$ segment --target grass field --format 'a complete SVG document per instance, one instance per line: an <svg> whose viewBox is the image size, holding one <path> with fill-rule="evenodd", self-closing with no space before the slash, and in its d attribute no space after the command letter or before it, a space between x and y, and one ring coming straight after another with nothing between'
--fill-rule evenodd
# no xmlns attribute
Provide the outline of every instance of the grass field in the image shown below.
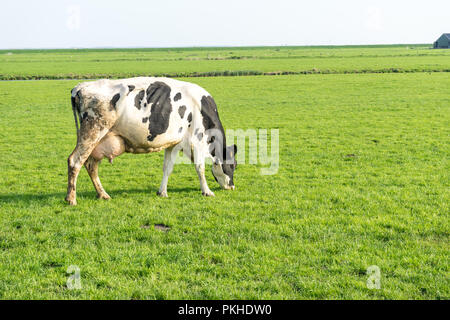
<svg viewBox="0 0 450 320"><path fill-rule="evenodd" d="M0 50L0 79L6 80L15 79L83 79L105 77L158 76L163 75L174 76L255 75L267 73L290 73L294 74L311 73L371 73L394 72L435 72L450 71L450 50L431 50L429 45L406 45L402 46L342 47L276 47L238 48L184 48L162 49L68 50L34 51L24 50Z"/></svg>
<svg viewBox="0 0 450 320"><path fill-rule="evenodd" d="M330 68L371 68L404 68L409 73L332 74L191 78L185 79L205 87L215 98L225 129L280 129L280 166L277 174L269 176L260 175L261 165L241 164L235 173L236 191L221 191L208 170L208 182L216 198L202 198L196 173L192 165L176 165L168 186L169 199L156 197L162 173L163 154L136 155L124 154L111 165L104 160L100 168L100 177L112 201L99 201L84 168L78 180L78 207L69 207L64 203L67 181L66 159L77 142L68 92L78 80L0 81L0 298L89 299L242 299L450 299L449 226L450 74L446 72L412 72L425 67L443 71L450 69L450 51L387 46L383 47L305 48L248 48L85 51L79 54L63 51L24 51L0 54L0 74L6 78L49 76L63 78L70 74L84 76L206 72L225 70L289 71L282 66L291 66L297 70L312 70L321 61ZM69 265L80 267L82 288L70 291L66 285ZM381 289L368 289L366 269L373 264L381 269ZM154 224L165 224L171 228L166 232L155 229ZM231 59L235 55L260 58Z"/></svg>

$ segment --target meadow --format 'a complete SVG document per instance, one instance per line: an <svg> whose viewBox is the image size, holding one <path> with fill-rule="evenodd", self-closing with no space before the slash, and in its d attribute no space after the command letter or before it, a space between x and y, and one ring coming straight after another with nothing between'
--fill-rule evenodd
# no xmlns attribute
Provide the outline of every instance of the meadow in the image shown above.
<svg viewBox="0 0 450 320"><path fill-rule="evenodd" d="M0 77L4 79L46 78L55 80L23 81L0 81L0 299L449 299L449 198L450 50L430 50L425 46L336 47L220 48L16 51L0 51ZM77 142L69 92L79 81L65 79L150 75L171 74L201 85L215 97L224 129L280 129L279 171L274 175L260 175L261 164L240 164L235 173L236 191L221 190L207 169L208 184L217 197L202 198L194 166L186 164L176 164L168 186L169 199L156 197L162 174L163 153L140 155L124 154L111 164L104 160L100 167L100 177L111 201L99 200L84 168L78 180L78 207L67 206L64 201L67 183L67 158ZM80 268L81 289L70 290L66 284L71 264ZM367 267L379 266L381 289L367 288ZM315 69L317 74L267 75L276 71L300 72ZM260 75L230 76L246 70L255 70ZM201 73L219 75L228 70L229 76L197 77ZM154 228L160 224L168 226L169 230Z"/></svg>
<svg viewBox="0 0 450 320"><path fill-rule="evenodd" d="M101 77L115 78L139 76L219 76L277 74L342 73L430 72L450 72L450 50L431 50L429 45L403 45L405 46L339 47L262 47L248 48L242 47L220 48L183 48L161 49L124 49L94 50L79 49L57 50L0 50L0 80L29 79L93 79Z"/></svg>

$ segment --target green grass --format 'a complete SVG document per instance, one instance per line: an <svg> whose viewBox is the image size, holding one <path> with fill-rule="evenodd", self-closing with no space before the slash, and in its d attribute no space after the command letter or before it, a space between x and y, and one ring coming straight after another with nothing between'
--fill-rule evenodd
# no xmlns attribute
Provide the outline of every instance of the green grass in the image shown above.
<svg viewBox="0 0 450 320"><path fill-rule="evenodd" d="M0 83L0 299L55 298L188 299L263 299L449 299L449 171L450 77L448 73L405 73L401 74L355 74L195 78L188 79L203 86L215 97L223 124L227 129L276 128L280 129L280 169L275 176L261 176L259 165L240 165L235 174L236 191L221 191L208 171L209 184L216 198L202 198L194 167L190 165L176 165L169 182L169 199L161 199L155 195L162 176L162 153L146 155L123 155L111 165L104 161L100 168L100 178L113 200L99 201L84 168L78 180L78 207L68 207L63 200L66 189L66 159L77 141L68 93L77 81L17 81ZM366 287L366 268L375 264L381 268L381 290L371 290ZM77 265L81 270L82 290L67 290L68 265ZM152 227L159 222L171 226L171 231L163 232ZM126 70L128 63L117 63L117 70ZM45 63L39 60L35 69L44 69ZM425 63L429 57L417 58L418 63ZM62 72L68 72L75 64L69 64ZM90 65L80 61L80 70ZM271 61L261 59L260 67Z"/></svg>
<svg viewBox="0 0 450 320"><path fill-rule="evenodd" d="M369 73L402 72L450 72L450 50L432 50L429 45L399 45L395 46L381 46L305 47L210 48L135 49L105 49L37 50L0 50L0 79L6 80L17 79L92 79L100 77L118 78L135 76L164 75L180 77L187 76L249 75L280 73L294 74L311 73Z"/></svg>

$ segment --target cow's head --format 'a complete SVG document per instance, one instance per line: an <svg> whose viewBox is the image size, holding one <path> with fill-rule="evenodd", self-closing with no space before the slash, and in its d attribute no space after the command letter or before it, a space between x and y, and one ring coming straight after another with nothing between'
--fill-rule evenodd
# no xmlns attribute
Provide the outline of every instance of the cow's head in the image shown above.
<svg viewBox="0 0 450 320"><path fill-rule="evenodd" d="M227 146L223 151L224 156L222 161L214 161L212 168L212 173L215 179L223 189L232 190L235 188L233 179L233 175L236 168L237 164L235 157L235 155L237 152L237 145Z"/></svg>

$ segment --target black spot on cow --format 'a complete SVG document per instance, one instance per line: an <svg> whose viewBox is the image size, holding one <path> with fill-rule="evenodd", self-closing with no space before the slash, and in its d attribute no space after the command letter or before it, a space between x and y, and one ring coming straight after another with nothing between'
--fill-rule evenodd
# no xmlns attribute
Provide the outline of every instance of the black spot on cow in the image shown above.
<svg viewBox="0 0 450 320"><path fill-rule="evenodd" d="M147 139L152 142L159 134L165 133L169 125L169 121L170 115L172 111L172 107L170 97L171 88L163 82L158 81L153 83L148 87L146 91L147 97L147 103L151 104L151 113L149 119L149 135Z"/></svg>
<svg viewBox="0 0 450 320"><path fill-rule="evenodd" d="M180 92L179 92L174 96L174 100L175 102L181 99L181 97L182 97Z"/></svg>
<svg viewBox="0 0 450 320"><path fill-rule="evenodd" d="M203 133L199 133L197 136L198 140L201 140L203 137Z"/></svg>
<svg viewBox="0 0 450 320"><path fill-rule="evenodd" d="M133 85L128 85L129 91L130 92L134 90L135 88L135 86Z"/></svg>
<svg viewBox="0 0 450 320"><path fill-rule="evenodd" d="M88 117L88 113L86 112L85 112L82 114L81 121L83 121Z"/></svg>
<svg viewBox="0 0 450 320"><path fill-rule="evenodd" d="M199 129L197 127L194 132L195 136L197 134Z"/></svg>
<svg viewBox="0 0 450 320"><path fill-rule="evenodd" d="M213 143L215 140L215 136L213 135L211 136L209 136L207 142L209 151L211 155L211 156L215 157L215 145Z"/></svg>
<svg viewBox="0 0 450 320"><path fill-rule="evenodd" d="M183 119L186 109L186 106L182 105L184 106L180 106L178 110L179 116L180 114L181 119Z"/></svg>
<svg viewBox="0 0 450 320"><path fill-rule="evenodd" d="M206 130L214 128L219 130L223 133L224 131L220 120L218 115L216 103L215 102L211 96L203 96L201 100L201 112L203 120L203 124Z"/></svg>
<svg viewBox="0 0 450 320"><path fill-rule="evenodd" d="M212 143L209 148L211 155L215 156L219 156L217 151L221 151L222 155L221 156L223 160L222 169L224 173L228 176L230 180L229 185L232 186L234 185L233 176L237 163L236 164L235 154L237 153L237 149L236 145L226 147L226 138L224 132L224 130L218 115L216 103L211 96L203 96L201 100L201 108L202 120L205 130L215 129L219 131L222 136L222 141L215 141L214 146ZM212 137L209 139L212 140Z"/></svg>
<svg viewBox="0 0 450 320"><path fill-rule="evenodd" d="M203 96L201 100L201 108L202 120L205 130L215 129L219 131L222 136L221 138L222 142L222 146L214 146L219 147L224 151L222 151L225 156L225 148L226 144L224 130L218 115L216 103L211 96ZM210 148L210 152L214 157L215 153L214 148ZM215 137L212 136L208 139L212 142L207 143L215 142Z"/></svg>
<svg viewBox="0 0 450 320"><path fill-rule="evenodd" d="M135 107L139 110L141 109L141 105L142 99L143 99L145 95L145 91L143 90L142 90L136 95L135 100Z"/></svg>
<svg viewBox="0 0 450 320"><path fill-rule="evenodd" d="M233 187L234 183L233 179L235 168L236 170L237 163L235 157L236 152L237 154L237 148L236 144L228 147L227 146L224 150L225 157L227 160L226 162L222 164L222 169L223 171L230 179L229 185Z"/></svg>
<svg viewBox="0 0 450 320"><path fill-rule="evenodd" d="M188 122L190 123L192 120L192 112L190 112L187 118Z"/></svg>
<svg viewBox="0 0 450 320"><path fill-rule="evenodd" d="M116 108L116 104L117 102L120 98L120 94L118 93L119 94L115 94L111 100L110 102L111 108L110 108L111 110Z"/></svg>
<svg viewBox="0 0 450 320"><path fill-rule="evenodd" d="M142 122L145 123L148 121L148 117L144 117L143 119L142 117Z"/></svg>
<svg viewBox="0 0 450 320"><path fill-rule="evenodd" d="M178 131L180 133L181 133L183 128L181 126Z"/></svg>

